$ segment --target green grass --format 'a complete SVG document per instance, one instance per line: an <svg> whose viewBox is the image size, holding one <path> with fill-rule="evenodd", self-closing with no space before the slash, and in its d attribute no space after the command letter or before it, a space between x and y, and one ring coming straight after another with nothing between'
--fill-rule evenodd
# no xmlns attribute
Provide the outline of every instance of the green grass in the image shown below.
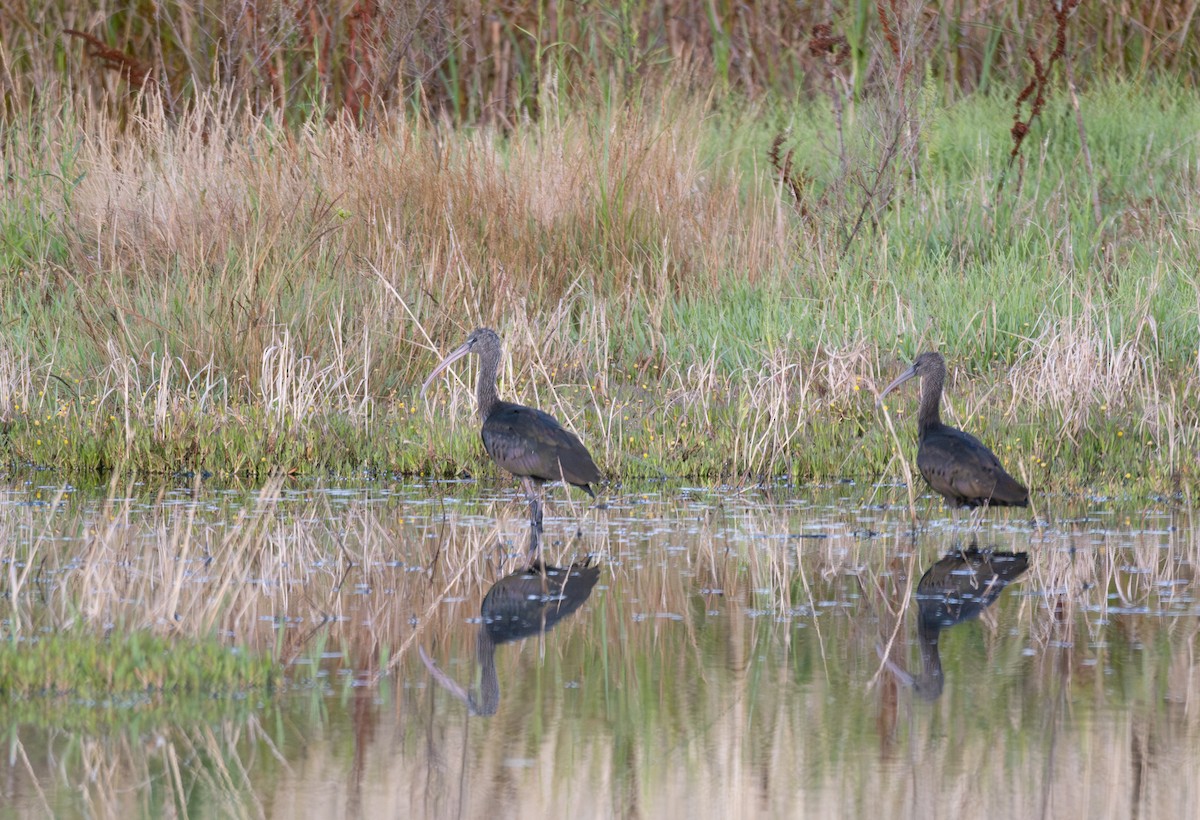
<svg viewBox="0 0 1200 820"><path fill-rule="evenodd" d="M268 689L278 682L278 669L270 658L254 656L211 639L169 637L138 631L116 631L101 640L93 634L71 631L30 635L0 641L0 696L6 703L34 697L64 697L73 702L103 703L116 708L135 705L144 697L162 695L201 695L224 698L243 693L250 689Z"/></svg>
<svg viewBox="0 0 1200 820"><path fill-rule="evenodd" d="M997 188L1010 154L1011 89L946 102L920 88L919 141L894 177L895 193L846 249L840 249L880 151L876 127L887 106L859 100L844 111L849 176L839 170L828 101L708 104L671 90L614 104L579 99L547 119L501 133L462 130L438 134L418 120L397 118L382 132L313 120L301 134L219 107L175 125L152 112L135 128L84 106L37 112L6 135L11 195L0 203L0 408L9 425L0 447L12 467L47 466L70 474L212 472L223 474L396 472L406 474L490 473L472 414L468 371L421 402L415 389L436 359L479 324L496 326L507 344L502 394L545 408L577 429L612 478L683 476L710 479L866 477L894 471L895 445L873 403L875 392L921 349L939 347L950 360L949 418L976 433L1042 489L1134 487L1151 493L1191 489L1200 447L1200 290L1195 191L1200 94L1186 87L1110 82L1080 97L1095 177L1078 160L1079 132L1067 97L1053 94L1025 144L1022 164ZM810 175L807 220L778 189L766 152L783 127L798 166ZM900 440L911 449L914 390L898 397Z"/></svg>

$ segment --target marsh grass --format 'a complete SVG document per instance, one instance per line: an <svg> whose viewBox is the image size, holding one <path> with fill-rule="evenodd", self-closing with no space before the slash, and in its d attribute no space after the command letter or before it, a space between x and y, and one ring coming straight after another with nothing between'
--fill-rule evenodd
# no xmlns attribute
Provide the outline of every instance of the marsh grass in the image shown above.
<svg viewBox="0 0 1200 820"><path fill-rule="evenodd" d="M1082 96L1092 158L1101 181L1102 224L1095 223L1088 187L1077 172L1077 130L1065 100L1048 101L1020 183L996 196L993 183L1007 157L1005 96L976 96L950 106L918 88L920 174L893 179L894 191L844 254L831 234L813 242L764 159L782 119L791 125L787 143L815 185L846 184L830 144L832 113L826 100L793 107L707 103L676 87L603 105L562 102L551 115L507 130L444 130L398 113L376 128L316 119L289 130L214 93L173 119L151 93L142 113L126 123L89 104L32 111L5 135L12 183L1 206L4 341L0 348L0 382L10 461L82 472L269 474L273 472L491 474L471 425L470 372L462 371L422 403L414 390L437 357L478 324L498 327L506 343L502 394L546 408L579 432L611 477L683 476L743 480L880 474L897 454L871 402L878 385L922 348L940 347L951 359L950 417L980 435L1046 489L1135 485L1143 492L1189 491L1195 480L1200 380L1194 196L1200 98L1170 85L1138 89L1117 81ZM844 111L849 157L868 165L879 148L868 124L887 114L860 100Z"/></svg>
<svg viewBox="0 0 1200 820"><path fill-rule="evenodd" d="M887 58L903 49L945 94L955 96L1004 85L1020 88L1034 71L1029 54L1036 53L1045 62L1056 41L1053 3L999 7L983 2L928 3L916 9L902 3L862 0L819 7L682 0L629 0L615 5L561 4L542 1L381 5L325 0L305 5L277 3L262 7L214 6L171 0L149 10L138 7L86 11L62 0L36 0L10 12L0 29L6 109L18 109L68 90L105 101L125 117L137 108L139 92L149 89L163 96L173 114L207 93L221 88L253 111L273 110L290 122L343 115L373 124L390 110L417 109L434 118L511 128L544 114L557 100L582 91L615 95L683 72L697 87L754 98L812 93L825 64L823 50L813 47L819 25L844 41L846 82L860 94L888 71ZM1066 23L1067 52L1079 77L1182 78L1194 85L1200 58L1194 35L1195 0L1132 5L1108 1L1081 4Z"/></svg>

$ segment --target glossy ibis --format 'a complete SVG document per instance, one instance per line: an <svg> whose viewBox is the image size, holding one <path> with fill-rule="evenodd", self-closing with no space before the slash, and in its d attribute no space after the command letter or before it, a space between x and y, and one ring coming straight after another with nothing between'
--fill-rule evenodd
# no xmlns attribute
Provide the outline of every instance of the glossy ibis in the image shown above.
<svg viewBox="0 0 1200 820"><path fill-rule="evenodd" d="M590 485L602 477L589 452L576 435L566 429L550 415L540 410L500 400L497 393L497 374L501 357L501 340L492 329L478 328L471 333L466 342L446 356L428 376L420 390L423 396L433 380L453 362L471 353L480 356L480 368L476 384L477 411L482 421L482 439L486 452L502 468L520 479L530 506L531 532L530 551L537 550L542 530L542 483L561 479L595 497Z"/></svg>
<svg viewBox="0 0 1200 820"><path fill-rule="evenodd" d="M923 699L933 701L942 694L944 682L939 649L940 632L948 628L977 617L998 598L1002 590L1025 572L1028 566L1028 553L981 551L973 545L965 551L956 550L946 555L930 567L920 579L915 595L918 607L918 633L922 662L922 672L914 678L891 663L892 670Z"/></svg>
<svg viewBox="0 0 1200 820"><path fill-rule="evenodd" d="M989 506L1027 506L1029 491L1005 471L995 454L974 436L941 422L939 409L946 373L945 361L939 352L926 352L919 355L910 367L882 391L879 400L905 382L915 377L921 377L921 394L918 418L918 439L917 466L928 485L954 506L970 507Z"/></svg>
<svg viewBox="0 0 1200 820"><path fill-rule="evenodd" d="M557 623L580 608L590 595L599 577L600 568L585 562L574 563L567 569L544 565L535 561L528 569L503 577L492 586L484 597L480 610L481 622L477 636L476 655L480 671L479 695L467 691L437 667L421 647L418 653L434 678L465 704L471 714L485 716L493 715L499 707L500 690L495 663L496 646L550 631Z"/></svg>

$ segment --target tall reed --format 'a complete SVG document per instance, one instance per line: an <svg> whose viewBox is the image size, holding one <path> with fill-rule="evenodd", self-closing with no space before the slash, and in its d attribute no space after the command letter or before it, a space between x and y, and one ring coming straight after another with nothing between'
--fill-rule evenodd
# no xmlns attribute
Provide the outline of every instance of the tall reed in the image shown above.
<svg viewBox="0 0 1200 820"><path fill-rule="evenodd" d="M866 0L828 6L689 0L625 0L616 4L545 2L421 2L392 5L356 0L209 5L169 0L150 9L139 6L83 9L62 0L35 0L0 20L0 74L6 82L5 103L10 112L66 89L123 107L145 87L159 91L171 112L181 113L195 100L219 88L255 112L279 111L292 120L345 113L358 121L375 121L384 110L419 109L434 117L513 128L526 118L543 116L556 99L586 90L623 91L683 71L698 85L750 95L807 93L822 72L823 54L809 47L823 29L846 39L854 83L860 88L885 69L883 54L907 25L913 27L921 60L950 96L1006 85L1023 85L1030 69L1030 53L1048 54L1057 35L1054 2L1002 6L974 0L919 5ZM1072 56L1079 75L1143 79L1179 77L1194 85L1200 60L1195 32L1196 0L1132 4L1109 1L1080 4L1070 19Z"/></svg>

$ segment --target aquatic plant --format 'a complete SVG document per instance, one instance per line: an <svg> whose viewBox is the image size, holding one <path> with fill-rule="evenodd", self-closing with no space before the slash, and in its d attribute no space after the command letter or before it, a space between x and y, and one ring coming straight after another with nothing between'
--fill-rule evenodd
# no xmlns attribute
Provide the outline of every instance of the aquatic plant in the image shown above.
<svg viewBox="0 0 1200 820"><path fill-rule="evenodd" d="M6 704L30 698L67 697L73 702L105 703L134 705L139 697L184 694L227 699L255 688L269 688L280 679L277 667L269 657L251 655L214 639L189 639L141 631L113 630L109 635L98 635L90 630L68 630L57 632L23 632L0 640L0 699ZM44 703L36 709L49 709Z"/></svg>

